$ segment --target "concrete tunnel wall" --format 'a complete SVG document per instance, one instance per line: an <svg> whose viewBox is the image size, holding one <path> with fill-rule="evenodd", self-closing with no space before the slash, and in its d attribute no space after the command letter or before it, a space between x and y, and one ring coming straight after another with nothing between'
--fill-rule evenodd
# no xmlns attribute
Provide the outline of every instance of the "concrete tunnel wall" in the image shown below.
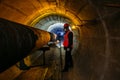
<svg viewBox="0 0 120 80"><path fill-rule="evenodd" d="M5 0L0 2L0 8L1 14L0 12L0 17L8 19L14 21L24 24L29 25L36 17L41 16L43 14L47 15L46 12L49 12L49 14L53 14L54 11L60 14L65 15L70 18L74 23L74 24L78 25L80 32L79 48L75 53L77 54L73 55L73 56L76 62L74 63L75 65L76 76L81 76L76 78L84 80L119 80L120 78L120 58L119 60L120 52L119 48L120 46L120 21L119 16L120 18L119 12L120 14L119 8L113 7L108 7L101 5L96 5L100 2L89 3L93 1L92 0L89 2L81 0L81 2L72 0L68 3L67 4L65 0L62 2L48 2L44 0L40 1L41 2L33 1L29 1L27 0L23 2L18 0L17 1L11 0ZM3 80L11 80L22 72L15 66L14 66L9 69L0 75L0 79ZM44 9L46 8L39 4L41 3L48 7L48 9ZM56 7L55 3L59 3L57 6L63 6L61 7ZM92 20L94 19L97 21L90 22L88 22ZM81 4L80 7L76 6L74 6L79 4ZM64 8L65 3L67 8ZM26 63L30 63L27 60L26 61ZM6 75L9 77L3 77ZM60 12L63 10L64 13ZM7 75L9 74L10 73L11 75ZM61 10L61 11L58 10L62 9ZM72 5L70 4L73 3ZM77 16L78 18L75 17Z"/></svg>

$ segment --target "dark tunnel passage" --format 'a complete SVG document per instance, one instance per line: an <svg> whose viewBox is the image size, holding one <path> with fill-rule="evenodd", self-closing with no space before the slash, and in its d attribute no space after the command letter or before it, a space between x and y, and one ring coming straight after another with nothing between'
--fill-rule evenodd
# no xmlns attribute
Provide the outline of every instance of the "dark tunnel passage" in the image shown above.
<svg viewBox="0 0 120 80"><path fill-rule="evenodd" d="M23 65L27 66L31 66L31 68L27 70L23 70L19 68L20 64L20 61L17 61L16 63L0 74L0 80L120 80L120 49L119 51L120 45L120 1L118 0L63 0L10 0L0 0L0 18L3 18L26 26L32 28L45 31L45 33L41 33L43 37L39 37L39 41L35 44L37 48L41 46L46 48L46 51L42 50L36 50L23 58L20 60L23 60ZM69 72L63 73L60 72L61 66L61 62L64 63L64 50L62 46L63 36L64 35L63 26L64 23L69 23L70 25L70 29L73 31L74 35L74 41L72 54L74 62L74 66ZM48 43L44 41L49 41L49 36L46 32L50 32L56 34L59 41L57 45L53 45L49 47L48 48ZM1 63L5 62L5 64L9 63L10 60L6 58L5 61L0 61ZM16 48L14 48L10 49L13 50L19 47L15 47L14 44L7 43ZM6 30L13 36L15 35L12 31ZM2 30L3 26L1 26L0 33L5 33L5 31L3 32ZM33 30L35 34L37 34L37 30ZM14 56L13 52L8 54L13 56ZM43 67L44 59L44 55L45 57L45 63ZM18 52L24 55L22 51ZM62 56L62 61L60 62L61 58L59 57ZM27 37L27 33L26 35L26 39L29 40ZM2 41L3 39L0 36L0 38ZM23 34L27 32L25 30ZM9 24L5 23L7 24L5 25L11 25ZM0 53L1 56L3 54L1 53ZM46 38L43 36L47 36ZM12 39L10 39L13 43ZM31 47L28 45L26 45L27 43L25 45ZM24 48L25 46L21 47ZM18 30L17 26L16 27ZM46 33L47 35L44 34ZM6 50L8 49L3 49Z"/></svg>

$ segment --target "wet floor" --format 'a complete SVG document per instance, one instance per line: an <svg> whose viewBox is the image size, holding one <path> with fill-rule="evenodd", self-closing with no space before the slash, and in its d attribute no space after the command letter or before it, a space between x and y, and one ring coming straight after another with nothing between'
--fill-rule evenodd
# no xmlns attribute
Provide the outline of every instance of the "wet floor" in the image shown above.
<svg viewBox="0 0 120 80"><path fill-rule="evenodd" d="M61 72L62 69L64 64L64 51L61 47L61 49L56 47L55 48L51 48L50 51L45 52L45 65L40 65L43 64L39 62L42 61L41 55L39 58L38 58L29 70L24 71L16 78L13 80L80 80L79 75L79 74L75 68L75 66L72 68L68 70L70 71L66 72ZM63 58L60 58L60 54L62 57Z"/></svg>

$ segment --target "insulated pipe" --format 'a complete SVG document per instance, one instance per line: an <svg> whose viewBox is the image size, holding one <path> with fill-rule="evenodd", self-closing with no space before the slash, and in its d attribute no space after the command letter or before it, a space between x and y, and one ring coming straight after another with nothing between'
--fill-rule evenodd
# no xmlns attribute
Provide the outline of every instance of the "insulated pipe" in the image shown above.
<svg viewBox="0 0 120 80"><path fill-rule="evenodd" d="M28 26L17 23L4 19L0 18L0 72L2 72L9 68L9 67L13 65L25 57L33 51L34 51L40 48L49 42L54 36L54 35L46 31L45 31L38 29Z"/></svg>

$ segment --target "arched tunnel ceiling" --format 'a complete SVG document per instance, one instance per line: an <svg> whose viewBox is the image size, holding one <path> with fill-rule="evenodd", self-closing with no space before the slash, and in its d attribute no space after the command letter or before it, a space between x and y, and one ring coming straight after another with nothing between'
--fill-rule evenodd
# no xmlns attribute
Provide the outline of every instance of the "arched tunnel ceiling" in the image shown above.
<svg viewBox="0 0 120 80"><path fill-rule="evenodd" d="M1 14L0 12L0 17L4 18L17 22L24 24L28 24L30 22L35 18L39 16L43 17L50 14L59 14L64 15L68 17L72 20L77 24L79 24L79 20L90 20L96 18L96 14L94 10L92 8L88 3L87 1L83 0L61 0L63 1L57 0L16 0L18 1L10 0L1 0L0 4L0 8ZM89 15L88 13L89 11ZM74 21L75 20L77 21Z"/></svg>
<svg viewBox="0 0 120 80"><path fill-rule="evenodd" d="M97 1L91 0L61 0L63 1L59 0L15 0L17 1L13 0L0 0L0 17L4 18L17 22L24 24L26 24L28 25L34 20L38 17L42 18L48 15L55 14L63 15L71 19L71 21L73 21L76 25L80 25L80 24L90 20L94 20L98 18L98 15L94 7L94 6L97 7L109 6L112 7L119 7L119 5L118 5L120 2L119 0L95 0ZM91 3L93 4L90 4ZM102 14L102 11L101 12Z"/></svg>
<svg viewBox="0 0 120 80"><path fill-rule="evenodd" d="M72 24L71 20L65 17L58 15L51 15L44 17L41 19L40 20L38 19L39 20L34 22L34 20L32 25L32 23L30 24L37 28L45 30L47 30L47 28L51 25L58 23L67 23ZM35 24L34 25L34 23L35 23Z"/></svg>

